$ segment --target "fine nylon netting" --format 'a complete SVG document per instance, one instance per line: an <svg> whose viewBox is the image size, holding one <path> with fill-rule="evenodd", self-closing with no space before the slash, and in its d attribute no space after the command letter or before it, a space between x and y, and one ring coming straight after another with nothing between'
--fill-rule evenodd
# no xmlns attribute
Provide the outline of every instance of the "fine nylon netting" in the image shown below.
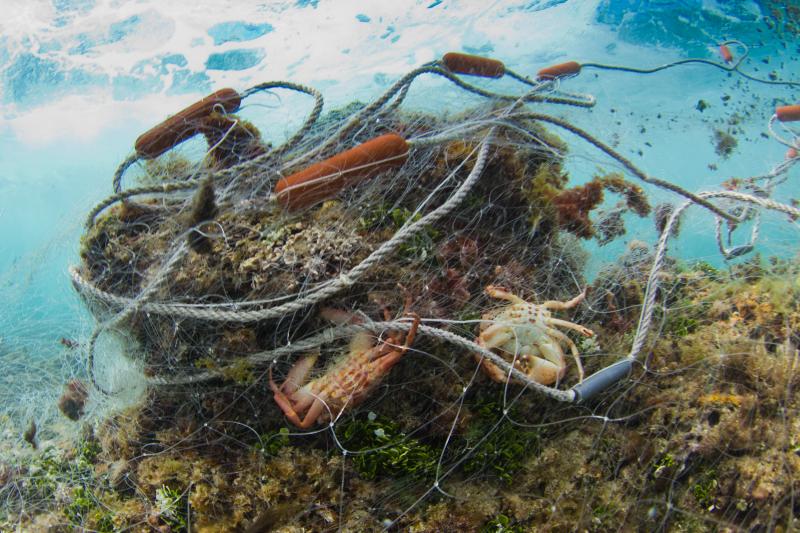
<svg viewBox="0 0 800 533"><path fill-rule="evenodd" d="M99 422L85 435L72 468L52 467L54 479L22 470L7 472L2 495L23 521L38 513L26 503L63 491L63 521L93 529L236 529L258 531L281 526L354 530L415 527L419 530L532 527L624 528L623 523L668 528L676 522L774 525L790 519L796 432L797 266L790 253L767 261L754 253L763 219L795 225L800 209L775 193L790 177L795 155L759 176L740 179L721 190L693 192L648 174L599 137L565 119L595 105L593 97L565 91L569 81L556 76L533 80L493 64L465 67L452 57L408 72L377 99L323 114L323 96L313 88L289 82L265 82L242 93L218 91L192 114L184 111L137 140L137 152L121 164L113 180L114 193L89 213L79 264L69 274L98 323L80 348L86 355L87 379L68 382L65 395L79 419L88 393L95 402L144 389L140 402ZM233 114L249 100L286 90L313 100L306 120L282 144L270 144L252 124ZM688 212L711 220L724 259L753 256L726 272L705 263L684 265L666 254ZM654 217L661 237L650 245L635 240L588 284L582 238L607 243L624 235L626 223ZM416 109L404 102L418 80L431 77L483 102L447 117ZM570 187L564 166L572 144L583 143L623 172L600 172L585 185ZM756 468L758 446L788 455L768 458L783 472L767 480ZM795 132L774 116L769 130L777 141L797 150ZM474 83L465 73L509 78L516 92L498 93L487 79ZM121 357L142 370L121 379L115 361ZM652 192L670 195L671 204L649 205ZM737 73L744 56L733 65L700 62ZM726 486L734 472L751 486ZM171 151L193 133L199 138Z"/></svg>

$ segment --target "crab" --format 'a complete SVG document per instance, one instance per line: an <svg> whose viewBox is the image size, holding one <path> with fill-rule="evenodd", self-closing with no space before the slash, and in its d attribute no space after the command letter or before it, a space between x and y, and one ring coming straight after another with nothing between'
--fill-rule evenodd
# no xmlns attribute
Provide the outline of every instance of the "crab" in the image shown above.
<svg viewBox="0 0 800 533"><path fill-rule="evenodd" d="M348 409L361 403L408 351L415 337L420 320L418 314L408 312L408 300L404 315L413 321L404 339L401 332L389 331L383 340L374 345L373 335L365 331L356 333L351 340L347 356L339 361L322 375L306 383L307 376L318 358L318 353L308 355L302 358L290 369L284 382L279 386L273 380L271 367L269 373L269 384L277 404L291 423L302 429L307 429L317 424L333 421ZM341 310L322 309L322 315L336 323L359 323L356 317ZM385 321L390 319L388 310L384 309Z"/></svg>
<svg viewBox="0 0 800 533"><path fill-rule="evenodd" d="M550 300L539 304L530 303L500 287L489 285L484 290L491 297L508 301L510 304L483 315L477 343L487 349L492 350L507 359L513 358L513 366L528 375L532 380L544 385L550 385L562 379L566 371L566 364L562 344L569 348L576 362L580 381L584 375L578 351L574 342L556 327L570 329L588 337L595 336L593 331L578 324L552 317L550 311L570 309L578 305L586 297L586 291L566 302ZM509 378L508 373L476 353L476 355L484 371L493 381L504 382Z"/></svg>

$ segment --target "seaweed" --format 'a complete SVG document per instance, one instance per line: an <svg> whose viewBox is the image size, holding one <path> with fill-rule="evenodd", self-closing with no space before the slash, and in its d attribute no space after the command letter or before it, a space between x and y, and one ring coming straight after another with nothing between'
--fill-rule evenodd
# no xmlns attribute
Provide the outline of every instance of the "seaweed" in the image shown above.
<svg viewBox="0 0 800 533"><path fill-rule="evenodd" d="M400 477L430 478L435 474L438 463L438 454L434 448L421 442L416 438L405 435L396 424L384 418L380 418L371 413L364 417L355 418L343 424L340 432L343 444L352 457L354 468L362 478L370 480L385 476Z"/></svg>
<svg viewBox="0 0 800 533"><path fill-rule="evenodd" d="M463 449L468 450L468 455L463 464L464 473L471 474L489 470L507 485L513 483L526 461L540 453L542 436L540 431L523 428L512 423L511 418L519 415L517 406L508 413L504 413L502 403L490 395L477 398L472 408L474 416L464 437Z"/></svg>
<svg viewBox="0 0 800 533"><path fill-rule="evenodd" d="M188 226L190 230L187 236L189 246L196 252L204 254L211 252L212 248L211 240L199 226L213 219L216 215L218 211L216 203L213 181L210 177L203 180L195 194L191 211L189 215Z"/></svg>
<svg viewBox="0 0 800 533"><path fill-rule="evenodd" d="M737 147L738 141L730 133L717 129L714 132L715 150L718 155L724 158L729 157Z"/></svg>

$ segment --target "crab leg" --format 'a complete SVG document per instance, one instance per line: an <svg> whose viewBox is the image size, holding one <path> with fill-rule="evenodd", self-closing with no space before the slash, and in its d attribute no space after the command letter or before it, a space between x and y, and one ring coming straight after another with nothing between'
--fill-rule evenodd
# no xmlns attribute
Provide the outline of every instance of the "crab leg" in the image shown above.
<svg viewBox="0 0 800 533"><path fill-rule="evenodd" d="M297 423L290 418L291 421L297 426L302 429L308 429L314 424L327 406L320 398L316 398L311 405L301 423Z"/></svg>
<svg viewBox="0 0 800 533"><path fill-rule="evenodd" d="M536 356L530 356L528 373L534 381L545 385L555 383L562 378L565 370L563 364L560 366L554 362L548 359Z"/></svg>
<svg viewBox="0 0 800 533"><path fill-rule="evenodd" d="M273 398L276 403L290 422L297 427L301 429L308 429L313 425L322 413L326 405L320 398L314 398L310 393L306 392L308 398L304 397L293 405L291 400L286 396L274 382L271 369L269 379L270 387L274 394ZM311 403L302 421L296 409L301 411Z"/></svg>
<svg viewBox="0 0 800 533"><path fill-rule="evenodd" d="M582 335L588 337L593 337L595 332L583 326L567 321L555 318L549 317L544 320L549 325L559 326L576 331ZM549 328L549 330L553 328Z"/></svg>
<svg viewBox="0 0 800 533"><path fill-rule="evenodd" d="M272 369L270 366L269 373L269 384L270 388L274 394L273 399L287 418L296 426L300 426L302 423L291 402L274 381L272 374Z"/></svg>
<svg viewBox="0 0 800 533"><path fill-rule="evenodd" d="M563 310L570 309L576 306L583 301L586 296L586 288L581 294L566 302L564 302L553 300L546 301L540 305L546 309L553 310Z"/></svg>
<svg viewBox="0 0 800 533"><path fill-rule="evenodd" d="M478 340L486 349L491 349L502 345L516 336L512 330L508 329L508 324L504 323L495 323L484 330L481 334Z"/></svg>
<svg viewBox="0 0 800 533"><path fill-rule="evenodd" d="M494 298L506 300L511 302L515 304L526 304L525 300L509 292L503 288L498 286L489 285L485 289L486 294Z"/></svg>
<svg viewBox="0 0 800 533"><path fill-rule="evenodd" d="M583 382L584 376L584 372L578 350L574 342L567 336L558 330L550 329L548 331L549 335L567 345L570 349L576 364L579 375L579 381Z"/></svg>
<svg viewBox="0 0 800 533"><path fill-rule="evenodd" d="M420 317L415 313L408 313L407 316L413 318L413 323L406 336L404 344L385 354L380 354L374 358L378 359L377 368L379 372L385 373L405 355L413 342L420 322ZM387 343L385 347L391 347Z"/></svg>
<svg viewBox="0 0 800 533"><path fill-rule="evenodd" d="M305 383L307 375L315 363L319 354L312 354L303 357L294 364L288 373L284 382L280 387L281 391L290 396L296 391Z"/></svg>

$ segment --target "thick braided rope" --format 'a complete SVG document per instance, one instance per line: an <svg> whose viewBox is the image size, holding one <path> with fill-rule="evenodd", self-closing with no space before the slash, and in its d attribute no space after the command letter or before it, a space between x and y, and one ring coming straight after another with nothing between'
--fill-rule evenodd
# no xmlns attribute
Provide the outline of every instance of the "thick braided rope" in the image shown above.
<svg viewBox="0 0 800 533"><path fill-rule="evenodd" d="M114 194L106 198L94 206L87 217L85 223L85 228L91 228L94 224L96 216L110 206L122 200L139 195L159 193L168 193L192 189L197 187L201 180L192 178L177 182L166 183L158 185L146 186L124 190Z"/></svg>
<svg viewBox="0 0 800 533"><path fill-rule="evenodd" d="M244 172L264 165L269 161L279 158L296 147L312 129L318 120L324 105L323 95L316 89L312 87L287 81L263 82L243 92L243 98L254 93L274 88L282 88L305 93L313 97L315 101L314 106L301 127L295 134L282 144L263 154L252 159L244 161L233 166L216 172L211 169L205 169L204 173L211 176L216 182L230 177L233 185L244 176ZM256 189L250 194L257 194Z"/></svg>
<svg viewBox="0 0 800 533"><path fill-rule="evenodd" d="M118 167L115 172L112 179L112 186L115 193L121 192L121 185L122 177L126 170L137 161L139 158L137 154L133 153L126 158Z"/></svg>
<svg viewBox="0 0 800 533"><path fill-rule="evenodd" d="M636 359L643 346L651 325L658 284L658 275L662 269L666 255L667 243L677 222L687 208L694 204L689 200L676 209L668 220L659 240L655 258L648 279L644 305L641 313L636 335L627 359ZM259 352L244 359L253 364L268 362L295 352L309 350L342 337L364 330L394 329L407 330L410 326L408 322L370 322L363 324L344 326L330 329L312 337L266 352ZM528 386L557 400L570 402L575 399L574 391L563 391L542 385L530 379L503 359L473 342L456 334L427 326L420 326L420 331L424 334L446 341L482 355ZM726 198L754 204L772 210L782 212L790 216L800 218L800 209L765 198L729 191L699 193L703 198ZM207 371L170 378L150 378L149 383L153 385L175 385L196 383L220 377L225 370ZM94 297L111 302L116 305L127 305L131 300L105 293L87 284L87 292ZM149 311L150 304L144 303L141 309Z"/></svg>
<svg viewBox="0 0 800 533"><path fill-rule="evenodd" d="M381 108L392 98L400 92L403 97L407 92L407 87L415 78L424 73L435 73L440 69L430 65L426 65L413 70L409 72L397 81L380 97L353 115L323 142L315 148L288 162L285 167L293 167L310 160L320 153L326 150L341 140L349 131L372 115Z"/></svg>
<svg viewBox="0 0 800 533"><path fill-rule="evenodd" d="M294 135L279 147L253 159L233 166L218 173L219 177L223 177L236 175L242 169L266 160L281 154L295 146L308 132L318 119L322 109L324 100L321 93L313 87L288 81L281 80L261 83L248 89L241 94L242 99L258 92L271 89L286 89L307 94L315 98L315 105L304 124ZM115 194L121 192L121 181L122 175L129 166L139 159L134 153L126 159L118 168L114 175L113 186Z"/></svg>
<svg viewBox="0 0 800 533"><path fill-rule="evenodd" d="M404 226L363 261L348 272L339 276L318 290L289 302L270 308L246 311L238 310L225 310L218 307L188 306L151 302L142 303L140 309L144 312L213 321L236 323L248 323L287 315L327 299L358 281L367 271L390 255L401 245L418 233L448 214L460 204L478 180L483 171L494 136L494 128L488 132L478 149L478 154L475 163L468 176L455 192L440 206L416 221ZM74 283L79 291L101 301L114 305L124 304L129 305L129 299L109 294L93 286L73 268L71 272Z"/></svg>
<svg viewBox="0 0 800 533"><path fill-rule="evenodd" d="M716 219L715 230L715 234L719 251L727 259L732 259L750 252L759 238L761 222L761 212L749 206L741 218L743 221L751 218L753 222L749 240L746 244L737 245L730 248L725 247L723 232L723 221L718 216ZM729 229L728 237L730 240L731 232ZM754 210L754 215L749 211Z"/></svg>
<svg viewBox="0 0 800 533"><path fill-rule="evenodd" d="M298 352L311 350L336 339L346 337L360 331L374 332L391 329L407 331L410 327L409 321L395 321L391 322L369 322L332 328L306 339L271 350L254 354L242 359L251 364L263 364L267 362L274 362L279 358ZM658 284L658 275L663 267L664 260L666 256L666 245L671 235L672 230L684 211L694 203L687 201L675 210L667 222L661 236L648 280L645 301L636 335L628 357L635 360L641 350L650 327ZM472 341L454 333L428 326L420 325L419 332L430 337L445 341L481 355L500 367L527 386L559 401L572 402L575 398L575 393L571 390L564 391L543 385L534 381L496 354ZM800 210L790 206L767 199L730 191L699 193L704 198L721 197L754 204L800 218ZM196 383L220 377L224 374L224 369L213 371L206 371L169 378L159 377L148 379L148 383L156 386L183 385Z"/></svg>
<svg viewBox="0 0 800 533"><path fill-rule="evenodd" d="M538 92L551 85L549 84L533 85L534 89L523 96L504 94L485 90L470 84L446 70L442 69L438 69L435 73L447 79L459 87L478 96L506 101L516 101L550 103L588 108L594 106L596 102L592 96L586 95L572 95L560 96L553 94L540 94Z"/></svg>
<svg viewBox="0 0 800 533"><path fill-rule="evenodd" d="M346 338L356 333L365 331L373 333L390 330L408 331L412 325L408 320L402 321L378 322L369 321L362 323L333 327L311 337L267 351L255 353L237 360L236 365L245 362L254 366L277 362L280 358L299 352L310 351L337 339ZM484 358L488 359L525 385L559 401L570 402L574 400L574 393L570 390L565 391L546 386L533 380L500 356L473 341L454 333L430 326L420 325L417 333L449 343L469 351L480 354ZM225 368L203 371L195 373L168 377L146 377L148 385L163 386L188 385L224 377Z"/></svg>
<svg viewBox="0 0 800 533"><path fill-rule="evenodd" d="M422 74L429 73L442 76L464 90L483 97L509 101L533 101L585 107L591 107L595 105L594 99L585 95L565 97L534 94L540 85L535 86L535 90L521 97L491 92L467 83L435 63L420 67L406 74L388 89L382 96L354 115L323 143L305 154L286 163L282 168L287 168L301 164L336 143L357 124L368 118L382 108L389 100L398 95L389 108L394 109L402 103L414 79ZM302 140L318 119L323 107L323 96L313 87L282 81L261 83L245 91L244 96L270 88L284 88L308 94L315 98L315 105L307 120L298 132L283 145L267 153L224 170L214 173L214 179L220 179L235 175L243 170L252 168L287 152ZM161 192L165 193L196 188L203 179L193 178L178 183L168 184L162 189L156 187L144 187L123 191L119 190L122 174L138 159L135 154L130 156L118 167L113 180L115 193L98 204L91 210L85 226L90 227L99 213L114 203L137 195Z"/></svg>
<svg viewBox="0 0 800 533"><path fill-rule="evenodd" d="M722 228L724 223L718 216L716 220L716 237L719 250L726 259L732 259L750 252L757 241L760 233L761 223L761 212L755 207L749 206L740 214L736 216L737 222L741 223L750 219L754 219L749 240L746 244L737 245L729 249L725 246ZM796 158L790 158L779 163L767 174L755 176L742 180L744 187L752 191L754 195L763 198L769 198L776 187L787 180L789 176L788 170L797 162ZM755 185L760 181L766 181L765 186ZM728 238L733 230L729 229Z"/></svg>
<svg viewBox="0 0 800 533"><path fill-rule="evenodd" d="M780 143L788 148L800 149L800 135L786 124L777 120L777 115L773 113L768 123L768 131L771 137L778 141ZM782 127L792 135L792 139L786 139L777 133L773 127L777 121ZM799 158L795 157L796 158L789 159L788 162L795 162Z"/></svg>
<svg viewBox="0 0 800 533"><path fill-rule="evenodd" d="M674 210L664 227L657 248L646 286L645 299L636 333L628 358L633 359L637 357L643 346L650 329L658 285L659 274L662 269L666 255L667 243L672 234L672 230L682 214L693 202L687 201ZM698 193L703 198L725 198L757 205L764 208L784 213L795 218L800 218L800 209L769 199L732 191L717 191L713 192Z"/></svg>

